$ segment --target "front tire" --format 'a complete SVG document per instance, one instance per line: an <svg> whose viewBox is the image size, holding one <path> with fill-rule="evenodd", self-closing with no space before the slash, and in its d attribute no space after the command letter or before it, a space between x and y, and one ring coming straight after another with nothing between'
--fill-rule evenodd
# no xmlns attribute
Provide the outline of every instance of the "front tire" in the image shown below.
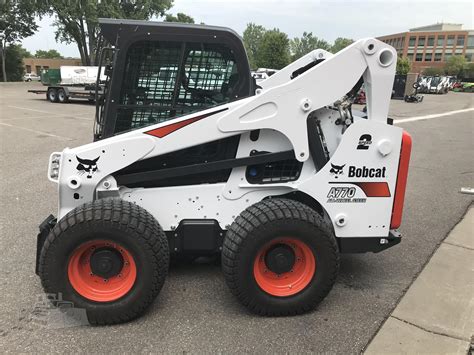
<svg viewBox="0 0 474 355"><path fill-rule="evenodd" d="M238 216L227 232L223 245L222 265L226 281L232 292L241 302L253 312L261 315L280 316L300 314L312 310L321 302L331 289L335 281L339 266L339 254L337 244L330 225L326 223L320 215L306 205L292 200L276 198L262 201L248 208Z"/></svg>
<svg viewBox="0 0 474 355"><path fill-rule="evenodd" d="M125 322L138 317L148 308L160 291L164 283L169 264L168 242L162 229L154 217L144 209L134 204L117 199L106 199L84 204L71 211L57 223L45 241L40 255L39 274L45 292L51 294L62 294L62 299L73 303L75 308L86 309L88 319L91 324L113 324Z"/></svg>

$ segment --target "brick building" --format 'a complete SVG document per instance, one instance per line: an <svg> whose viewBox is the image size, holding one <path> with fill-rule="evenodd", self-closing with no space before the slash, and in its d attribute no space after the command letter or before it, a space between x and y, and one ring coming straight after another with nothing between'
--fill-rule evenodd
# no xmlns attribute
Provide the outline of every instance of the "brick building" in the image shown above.
<svg viewBox="0 0 474 355"><path fill-rule="evenodd" d="M463 30L461 24L438 23L437 24L414 28L410 29L409 31L390 35L380 36L379 39L395 48L399 56L410 59L411 65L411 72L420 73L425 69L430 67L439 68L443 67L448 59L454 55L464 55L469 63L474 61L474 30Z"/></svg>
<svg viewBox="0 0 474 355"><path fill-rule="evenodd" d="M76 58L60 59L54 59L36 58L23 58L23 64L25 69L25 73L34 73L39 75L42 69L58 69L62 66L81 66L82 64L81 60Z"/></svg>

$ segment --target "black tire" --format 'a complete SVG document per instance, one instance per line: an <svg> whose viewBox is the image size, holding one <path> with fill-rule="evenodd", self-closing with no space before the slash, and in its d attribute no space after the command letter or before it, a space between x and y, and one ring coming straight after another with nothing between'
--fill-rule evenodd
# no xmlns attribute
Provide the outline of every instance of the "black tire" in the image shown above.
<svg viewBox="0 0 474 355"><path fill-rule="evenodd" d="M66 93L64 89L61 88L57 90L57 98L59 103L67 103L69 100L69 98Z"/></svg>
<svg viewBox="0 0 474 355"><path fill-rule="evenodd" d="M134 204L118 199L101 199L75 208L57 223L47 238L41 251L39 265L39 275L46 293L57 294L61 293L64 300L72 302L75 308L85 309L90 323L98 325L113 324L130 321L141 315L151 304L159 293L164 283L169 268L169 252L167 239L162 229L154 217L144 209ZM110 240L122 246L128 250L132 256L137 270L133 285L129 291L118 299L108 302L97 302L84 297L72 286L68 272L72 256L79 246L100 239Z"/></svg>
<svg viewBox="0 0 474 355"><path fill-rule="evenodd" d="M47 92L47 98L50 102L54 103L58 102L58 99L57 90L53 88L49 88Z"/></svg>
<svg viewBox="0 0 474 355"><path fill-rule="evenodd" d="M222 266L226 281L232 293L237 297L239 301L251 311L260 315L275 316L295 315L307 312L315 308L325 297L331 289L336 279L339 267L339 251L331 226L325 222L321 216L309 207L299 202L287 199L274 198L262 201L251 206L239 215L229 229L224 240L222 256ZM254 265L261 249L268 243L280 237L289 235L306 244L310 249L316 261L316 269L308 285L296 294L285 297L272 295L263 290L257 283L254 272Z"/></svg>

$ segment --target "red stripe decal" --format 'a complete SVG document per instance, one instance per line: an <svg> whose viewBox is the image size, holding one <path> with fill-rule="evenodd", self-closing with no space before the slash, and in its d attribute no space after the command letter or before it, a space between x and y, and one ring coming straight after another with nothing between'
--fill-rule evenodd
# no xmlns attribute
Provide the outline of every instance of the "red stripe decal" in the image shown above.
<svg viewBox="0 0 474 355"><path fill-rule="evenodd" d="M354 182L353 184L357 185L358 186L363 190L367 197L389 197L391 196L389 187L387 182Z"/></svg>
<svg viewBox="0 0 474 355"><path fill-rule="evenodd" d="M174 123L158 128L148 131L144 132L144 133L160 138L162 138L188 125L205 118L210 116L224 111L229 108L225 108L213 112L194 117L189 119Z"/></svg>

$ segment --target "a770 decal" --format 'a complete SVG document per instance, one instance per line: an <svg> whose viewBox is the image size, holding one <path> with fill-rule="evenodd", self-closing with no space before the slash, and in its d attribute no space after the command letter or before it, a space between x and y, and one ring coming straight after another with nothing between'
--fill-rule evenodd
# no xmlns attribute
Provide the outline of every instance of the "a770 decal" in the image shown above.
<svg viewBox="0 0 474 355"><path fill-rule="evenodd" d="M327 203L365 203L368 198L356 198L354 197L357 191L355 186L332 186L328 193L327 198L328 198ZM332 182L329 184L338 185L345 184L354 185L358 186L364 193L366 197L389 197L391 196L389 188L387 182Z"/></svg>

